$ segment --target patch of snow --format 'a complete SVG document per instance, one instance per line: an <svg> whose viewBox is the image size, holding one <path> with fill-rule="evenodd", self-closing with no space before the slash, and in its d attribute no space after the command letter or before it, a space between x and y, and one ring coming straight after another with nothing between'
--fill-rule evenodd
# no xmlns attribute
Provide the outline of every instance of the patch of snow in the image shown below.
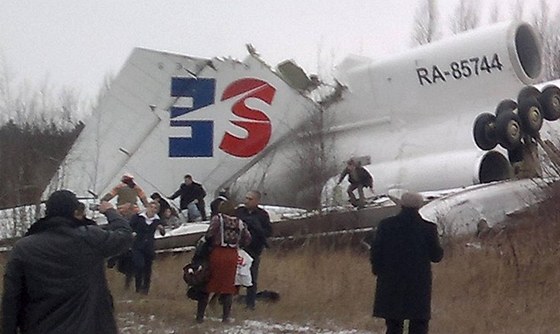
<svg viewBox="0 0 560 334"><path fill-rule="evenodd" d="M153 314L146 317L132 312L128 312L117 315L120 333L127 334L173 334L193 332L200 333L250 334L310 333L327 334L376 334L369 331L340 328L334 324L331 328L322 328L314 325L290 323L280 323L252 320L240 320L232 319L233 323L224 325L218 317L206 317L203 324L198 324L194 323L194 316L190 319L184 322L175 324L169 324L157 319Z"/></svg>

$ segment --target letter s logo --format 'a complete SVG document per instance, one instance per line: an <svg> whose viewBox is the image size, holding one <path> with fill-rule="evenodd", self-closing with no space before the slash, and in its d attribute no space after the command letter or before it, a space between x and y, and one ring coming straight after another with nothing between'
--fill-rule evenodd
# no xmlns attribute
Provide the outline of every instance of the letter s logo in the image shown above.
<svg viewBox="0 0 560 334"><path fill-rule="evenodd" d="M227 153L237 157L251 157L263 150L269 142L271 136L272 126L270 120L265 113L260 110L249 108L245 103L246 99L251 98L256 98L270 105L274 97L276 89L266 82L255 78L246 78L235 81L227 87L222 94L221 101L243 94L246 94L232 105L232 112L237 116L247 119L249 121L230 121L235 125L240 127L246 130L248 134L245 138L238 137L228 132L226 132L219 146L220 149Z"/></svg>

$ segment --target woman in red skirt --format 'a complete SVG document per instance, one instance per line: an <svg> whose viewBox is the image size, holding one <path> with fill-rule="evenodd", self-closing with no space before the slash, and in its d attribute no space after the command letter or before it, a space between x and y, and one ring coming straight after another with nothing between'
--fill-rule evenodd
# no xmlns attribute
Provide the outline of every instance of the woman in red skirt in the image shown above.
<svg viewBox="0 0 560 334"><path fill-rule="evenodd" d="M211 249L209 257L210 279L206 286L206 293L198 300L196 322L203 322L205 310L208 303L208 298L210 293L220 294L220 300L223 306L222 321L228 323L232 305L233 295L238 293L238 287L235 286L235 280L238 258L238 249L249 244L251 240L251 236L243 222L234 216L234 206L228 201L221 203L218 210L219 214L214 216L211 220L210 225L205 235L207 242L211 244Z"/></svg>

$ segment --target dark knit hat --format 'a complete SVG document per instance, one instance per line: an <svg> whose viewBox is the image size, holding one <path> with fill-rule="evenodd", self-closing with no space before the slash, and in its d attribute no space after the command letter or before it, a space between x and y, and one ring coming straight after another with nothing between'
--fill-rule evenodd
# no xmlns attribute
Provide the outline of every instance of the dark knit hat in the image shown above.
<svg viewBox="0 0 560 334"><path fill-rule="evenodd" d="M218 212L229 216L235 216L235 208L234 204L230 201L224 201L222 202L221 202L218 208Z"/></svg>
<svg viewBox="0 0 560 334"><path fill-rule="evenodd" d="M46 202L46 216L49 217L59 216L64 217L73 217L75 210L79 207L79 202L75 194L68 190L59 190L52 193Z"/></svg>

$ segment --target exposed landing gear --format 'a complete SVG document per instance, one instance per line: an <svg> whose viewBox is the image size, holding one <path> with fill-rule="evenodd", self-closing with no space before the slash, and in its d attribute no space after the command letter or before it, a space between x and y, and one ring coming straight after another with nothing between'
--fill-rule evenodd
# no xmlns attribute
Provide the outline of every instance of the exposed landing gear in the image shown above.
<svg viewBox="0 0 560 334"><path fill-rule="evenodd" d="M474 141L481 150L493 150L498 144L508 151L508 157L513 170L514 178L526 178L542 176L542 170L538 157L538 144L550 155L554 153L540 138L539 132L543 124L543 120L554 121L560 119L560 88L552 85L544 88L542 92L532 86L527 86L520 90L516 101L510 100L504 100L499 103L494 114L488 113L480 114L475 120L473 130ZM560 157L550 158L560 163Z"/></svg>

